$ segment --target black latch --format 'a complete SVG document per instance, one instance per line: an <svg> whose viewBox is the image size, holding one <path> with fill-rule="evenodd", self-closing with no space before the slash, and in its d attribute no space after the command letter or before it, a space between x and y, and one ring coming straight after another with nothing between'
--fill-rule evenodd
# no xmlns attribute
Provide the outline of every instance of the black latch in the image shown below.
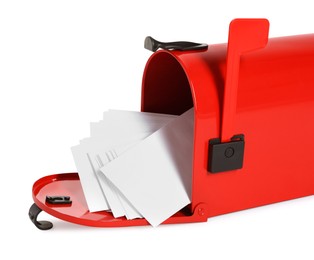
<svg viewBox="0 0 314 260"><path fill-rule="evenodd" d="M70 200L70 196L46 196L46 202L52 204L61 205L68 204L72 204L72 201Z"/></svg>
<svg viewBox="0 0 314 260"><path fill-rule="evenodd" d="M209 142L208 165L208 171L212 173L216 173L234 170L240 169L243 167L244 149L244 134L236 135L232 137L230 142L222 143L221 142L220 138L211 139Z"/></svg>

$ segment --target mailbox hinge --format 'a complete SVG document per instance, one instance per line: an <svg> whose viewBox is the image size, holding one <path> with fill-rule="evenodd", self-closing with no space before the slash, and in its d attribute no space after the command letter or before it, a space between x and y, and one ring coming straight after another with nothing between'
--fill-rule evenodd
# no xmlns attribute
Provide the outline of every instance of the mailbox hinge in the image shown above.
<svg viewBox="0 0 314 260"><path fill-rule="evenodd" d="M208 159L208 171L212 173L216 173L234 170L241 169L243 166L244 151L244 147L245 143L243 134L239 134L232 137L230 142L222 143L220 139L221 138L217 138L209 140Z"/></svg>

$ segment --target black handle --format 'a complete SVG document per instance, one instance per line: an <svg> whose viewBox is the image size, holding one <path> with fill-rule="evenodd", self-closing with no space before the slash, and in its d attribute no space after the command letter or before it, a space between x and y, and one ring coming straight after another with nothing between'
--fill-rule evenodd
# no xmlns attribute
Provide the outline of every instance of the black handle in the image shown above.
<svg viewBox="0 0 314 260"><path fill-rule="evenodd" d="M149 36L145 38L144 47L144 48L154 52L161 48L165 50L178 50L182 51L193 50L204 50L208 48L208 44L203 44L191 42L184 41L170 42L160 42Z"/></svg>
<svg viewBox="0 0 314 260"><path fill-rule="evenodd" d="M30 207L29 212L29 217L30 219L38 229L43 230L48 230L52 228L53 226L52 222L46 221L38 221L37 218L40 213L42 210L35 203ZM48 202L48 206L50 204L54 207L69 207L73 204L72 203L70 196L46 196L46 205Z"/></svg>
<svg viewBox="0 0 314 260"><path fill-rule="evenodd" d="M48 230L52 228L53 226L53 224L51 222L47 221L37 221L37 218L39 214L42 210L34 203L30 208L29 212L29 216L31 220L38 229L43 230Z"/></svg>

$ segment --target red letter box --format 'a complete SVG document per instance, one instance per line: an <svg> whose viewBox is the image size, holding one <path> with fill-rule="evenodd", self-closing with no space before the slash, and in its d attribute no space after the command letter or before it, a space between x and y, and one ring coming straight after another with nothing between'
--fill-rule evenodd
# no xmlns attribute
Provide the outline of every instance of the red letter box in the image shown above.
<svg viewBox="0 0 314 260"><path fill-rule="evenodd" d="M314 34L284 37L268 39L268 21L264 19L236 19L230 23L228 44L207 45L185 42L161 43L149 37L146 41L146 47L155 52L148 61L144 72L142 91L142 111L180 115L194 105L195 117L192 193L192 203L163 223L205 222L209 217L310 195L314 195L314 137ZM54 216L64 220L84 225L103 227L147 225L146 219L127 220L123 218L114 218L111 213L105 212L89 213L77 173L69 173L44 177L36 182L33 187L33 198L35 203L30 210L30 217L38 228L47 229L52 227L51 223L37 221L37 215L43 210ZM59 197L60 193L68 196ZM51 200L47 202L47 194ZM165 49L156 51L159 47Z"/></svg>

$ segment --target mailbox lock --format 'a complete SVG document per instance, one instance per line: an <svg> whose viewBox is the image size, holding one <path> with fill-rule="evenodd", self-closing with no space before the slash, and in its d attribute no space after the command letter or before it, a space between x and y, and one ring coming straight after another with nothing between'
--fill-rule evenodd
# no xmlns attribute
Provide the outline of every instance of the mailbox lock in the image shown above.
<svg viewBox="0 0 314 260"><path fill-rule="evenodd" d="M216 173L234 170L241 169L243 165L244 151L244 135L242 134L240 135L235 135L232 137L230 142L221 143L220 138L217 138L209 140L208 161L208 171L212 173Z"/></svg>
<svg viewBox="0 0 314 260"><path fill-rule="evenodd" d="M228 147L225 151L225 157L227 158L231 158L234 154L234 149L232 147Z"/></svg>

